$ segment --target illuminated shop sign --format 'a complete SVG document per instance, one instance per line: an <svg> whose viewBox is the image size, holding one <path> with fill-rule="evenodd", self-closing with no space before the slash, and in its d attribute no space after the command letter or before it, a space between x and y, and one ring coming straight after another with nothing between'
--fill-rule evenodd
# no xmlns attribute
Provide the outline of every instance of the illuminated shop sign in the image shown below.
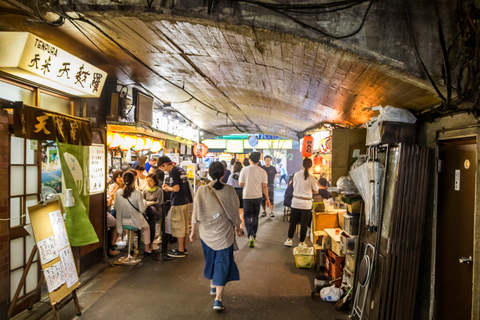
<svg viewBox="0 0 480 320"><path fill-rule="evenodd" d="M28 32L0 32L0 69L4 71L35 82L40 83L77 96L86 97L99 97L101 93L107 77L107 73L91 65L67 52L40 38Z"/></svg>
<svg viewBox="0 0 480 320"><path fill-rule="evenodd" d="M256 145L256 149L292 149L292 140L266 140L260 139L262 140L258 140L258 144ZM244 148L249 149L253 149L252 145L251 147L248 140L244 140Z"/></svg>
<svg viewBox="0 0 480 320"><path fill-rule="evenodd" d="M242 153L244 152L244 148L243 141L241 140L227 140L226 145L226 152L231 153Z"/></svg>
<svg viewBox="0 0 480 320"><path fill-rule="evenodd" d="M202 143L206 145L209 149L225 149L226 147L226 140L222 139L207 139L202 141Z"/></svg>

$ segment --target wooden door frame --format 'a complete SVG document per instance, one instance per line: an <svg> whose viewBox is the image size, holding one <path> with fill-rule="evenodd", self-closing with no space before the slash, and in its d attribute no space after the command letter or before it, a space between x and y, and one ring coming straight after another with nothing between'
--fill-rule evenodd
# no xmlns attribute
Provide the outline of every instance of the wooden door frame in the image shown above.
<svg viewBox="0 0 480 320"><path fill-rule="evenodd" d="M474 298L480 296L480 283L478 283L480 276L480 244L475 243L479 240L475 238L476 231L480 229L480 219L477 219L477 214L480 213L480 190L477 186L480 181L480 166L478 162L480 159L480 126L471 126L471 127L444 129L436 131L435 150L435 156L434 195L435 203L433 211L432 239L431 262L431 296L429 318L434 320L435 312L434 304L436 300L435 294L436 278L436 274L435 269L436 265L437 237L438 232L437 228L438 218L438 199L439 163L438 161L439 157L440 143L447 141L452 141L470 138L476 141L477 148L476 152L477 166L475 190L474 208L473 261L472 288L472 302L471 319L480 320L480 301Z"/></svg>

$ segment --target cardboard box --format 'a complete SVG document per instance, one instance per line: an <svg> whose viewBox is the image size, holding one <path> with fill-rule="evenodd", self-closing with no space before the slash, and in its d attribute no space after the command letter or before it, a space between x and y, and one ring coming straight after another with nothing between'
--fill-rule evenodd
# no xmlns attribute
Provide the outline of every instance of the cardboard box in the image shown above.
<svg viewBox="0 0 480 320"><path fill-rule="evenodd" d="M330 249L331 247L331 239L330 239L325 231L314 231L314 243L313 241L314 246L316 245L321 249Z"/></svg>
<svg viewBox="0 0 480 320"><path fill-rule="evenodd" d="M357 201L352 204L347 204L347 209L349 213L358 214L359 214L361 209L361 205L362 201Z"/></svg>
<svg viewBox="0 0 480 320"><path fill-rule="evenodd" d="M351 129L337 128L332 130L332 186L336 186L336 183L339 177L347 175L350 167L353 162L354 155L366 153L366 136L367 132L366 129Z"/></svg>
<svg viewBox="0 0 480 320"><path fill-rule="evenodd" d="M327 228L336 228L339 226L338 221L338 215L335 213L331 214L327 213L315 213L314 226L314 231L322 231Z"/></svg>
<svg viewBox="0 0 480 320"><path fill-rule="evenodd" d="M329 229L325 229L325 231L331 239L332 242L331 249L337 256L341 257L345 256L341 249L341 235L340 235L342 230L339 228L331 228Z"/></svg>

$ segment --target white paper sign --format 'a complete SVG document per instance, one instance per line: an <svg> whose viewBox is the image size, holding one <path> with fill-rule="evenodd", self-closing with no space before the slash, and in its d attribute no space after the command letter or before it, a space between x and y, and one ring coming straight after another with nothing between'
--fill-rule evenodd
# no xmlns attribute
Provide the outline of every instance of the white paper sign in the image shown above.
<svg viewBox="0 0 480 320"><path fill-rule="evenodd" d="M460 170L455 170L455 181L454 190L456 191L460 191Z"/></svg>
<svg viewBox="0 0 480 320"><path fill-rule="evenodd" d="M42 264L46 264L54 259L58 256L58 253L56 245L56 241L54 236L50 236L50 237L44 239L37 242L37 246Z"/></svg>
<svg viewBox="0 0 480 320"><path fill-rule="evenodd" d="M62 262L59 262L44 270L44 275L47 286L49 292L53 292L65 283L65 278L64 273L63 266Z"/></svg>
<svg viewBox="0 0 480 320"><path fill-rule="evenodd" d="M90 194L97 193L105 191L105 149L104 145L94 145L89 147L89 172L90 190Z"/></svg>
<svg viewBox="0 0 480 320"><path fill-rule="evenodd" d="M72 253L70 247L68 246L60 251L60 256L62 264L63 262L63 268L66 282L68 289L78 281L78 276L76 270L74 261Z"/></svg>
<svg viewBox="0 0 480 320"><path fill-rule="evenodd" d="M59 251L67 246L69 246L69 242L65 227L63 220L63 217L60 211L61 210L57 210L49 213L50 220L53 231L55 238L57 251Z"/></svg>

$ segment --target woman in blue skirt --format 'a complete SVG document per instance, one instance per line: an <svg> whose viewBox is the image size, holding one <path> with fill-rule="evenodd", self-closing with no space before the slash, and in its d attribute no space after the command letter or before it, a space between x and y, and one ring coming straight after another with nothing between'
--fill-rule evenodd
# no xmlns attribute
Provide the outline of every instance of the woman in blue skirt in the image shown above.
<svg viewBox="0 0 480 320"><path fill-rule="evenodd" d="M243 233L241 226L241 220L238 213L239 205L239 201L234 188L221 182L225 169L224 165L220 162L213 162L209 168L209 174L213 180L209 185L199 187L195 196L192 220L192 228L190 236L190 241L194 241L196 237L196 226L198 225L205 261L204 277L211 280L210 291L210 295L215 295L215 299L213 309L219 311L225 310L222 299L224 288L227 282L239 280L239 272L233 256L235 237L235 233L240 237Z"/></svg>

